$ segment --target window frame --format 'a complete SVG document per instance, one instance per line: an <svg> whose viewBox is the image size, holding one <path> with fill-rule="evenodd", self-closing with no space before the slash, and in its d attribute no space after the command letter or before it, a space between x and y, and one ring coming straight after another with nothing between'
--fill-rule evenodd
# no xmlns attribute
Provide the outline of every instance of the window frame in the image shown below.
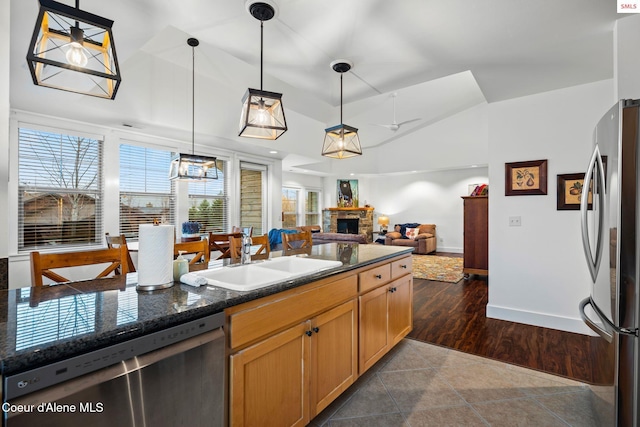
<svg viewBox="0 0 640 427"><path fill-rule="evenodd" d="M105 174L104 163L106 148L105 135L85 131L71 126L65 128L38 124L27 121L16 120L11 122L10 131L11 146L16 148L10 151L10 163L16 166L9 171L9 179L18 185L10 185L8 191L11 211L16 213L15 217L11 216L10 229L16 230L8 236L10 250L18 254L27 254L35 249L41 252L51 252L71 250L79 248L93 248L103 246L103 236L105 221ZM21 142L20 133L21 129L32 132L41 132L65 136L84 138L97 141L98 145L97 160L97 188L88 190L71 190L65 187L47 186L35 186L31 187L41 190L50 190L57 193L68 193L95 194L94 210L99 214L95 219L94 235L91 242L73 242L49 245L24 246L24 233L23 189L30 187L20 184L20 160Z"/></svg>

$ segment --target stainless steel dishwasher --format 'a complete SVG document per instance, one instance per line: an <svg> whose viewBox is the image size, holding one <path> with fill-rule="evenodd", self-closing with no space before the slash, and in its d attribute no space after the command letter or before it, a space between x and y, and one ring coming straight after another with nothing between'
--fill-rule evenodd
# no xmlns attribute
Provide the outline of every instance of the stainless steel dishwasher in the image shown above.
<svg viewBox="0 0 640 427"><path fill-rule="evenodd" d="M8 376L4 379L3 424L8 427L23 426L149 426L223 426L225 417L225 342L222 327L224 319L223 312L213 315L39 368Z"/></svg>

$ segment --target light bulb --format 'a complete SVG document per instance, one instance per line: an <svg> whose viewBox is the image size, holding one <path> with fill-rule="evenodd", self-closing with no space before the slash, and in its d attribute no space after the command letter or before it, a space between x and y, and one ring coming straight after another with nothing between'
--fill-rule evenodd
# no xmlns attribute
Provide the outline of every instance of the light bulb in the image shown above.
<svg viewBox="0 0 640 427"><path fill-rule="evenodd" d="M69 44L69 48L66 53L66 58L69 64L74 65L80 67L85 67L88 61L86 54L84 52L84 48L79 42L73 42Z"/></svg>
<svg viewBox="0 0 640 427"><path fill-rule="evenodd" d="M338 145L339 149L341 149L342 150L344 146L344 142L342 138L338 140Z"/></svg>
<svg viewBox="0 0 640 427"><path fill-rule="evenodd" d="M258 100L258 109L256 115L256 119L257 123L261 125L265 125L269 123L269 114L266 109L265 107L265 103L263 99Z"/></svg>

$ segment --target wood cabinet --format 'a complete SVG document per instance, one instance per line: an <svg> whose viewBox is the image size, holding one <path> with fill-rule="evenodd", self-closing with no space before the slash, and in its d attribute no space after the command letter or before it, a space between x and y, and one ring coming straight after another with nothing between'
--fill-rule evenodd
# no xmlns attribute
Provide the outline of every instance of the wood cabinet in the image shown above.
<svg viewBox="0 0 640 427"><path fill-rule="evenodd" d="M359 374L362 374L378 361L394 346L412 330L412 276L407 275L378 287L360 296L359 353Z"/></svg>
<svg viewBox="0 0 640 427"><path fill-rule="evenodd" d="M464 259L463 272L467 278L469 274L473 274L488 275L488 196L470 196L468 197L462 197L464 202Z"/></svg>
<svg viewBox="0 0 640 427"><path fill-rule="evenodd" d="M230 357L231 381L231 425L290 426L305 425L357 379L357 305L354 299L309 320L301 323L236 353Z"/></svg>
<svg viewBox="0 0 640 427"><path fill-rule="evenodd" d="M400 257L339 275L227 309L227 340L229 359L229 424L233 426L292 426L305 425L351 385L361 374L385 354L412 329L412 292L411 255Z"/></svg>

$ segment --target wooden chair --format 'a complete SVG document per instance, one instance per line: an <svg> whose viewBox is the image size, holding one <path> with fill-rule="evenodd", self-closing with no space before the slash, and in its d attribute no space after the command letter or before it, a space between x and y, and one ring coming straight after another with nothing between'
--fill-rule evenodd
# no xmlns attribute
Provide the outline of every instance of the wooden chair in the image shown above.
<svg viewBox="0 0 640 427"><path fill-rule="evenodd" d="M96 276L96 278L103 278L114 272L119 266L123 275L128 272L127 251L126 245L122 245L118 248L111 248L96 250L59 253L45 254L40 254L38 251L30 252L31 266L32 286L43 286L43 276L48 278L57 283L69 282L70 280L50 270L59 268L83 266L88 265L109 263L109 266Z"/></svg>
<svg viewBox="0 0 640 427"><path fill-rule="evenodd" d="M124 234L120 234L119 236L110 236L108 232L104 234L108 248L118 248L123 245L127 248L127 256L128 272L135 272L136 270L135 266L132 260L131 255L128 249L126 239ZM120 274L120 270L119 267L116 271L117 274Z"/></svg>
<svg viewBox="0 0 640 427"><path fill-rule="evenodd" d="M230 258L230 246L229 241L230 237L242 237L242 232L228 233L215 233L209 232L209 248L210 252L218 251L222 254L216 259Z"/></svg>
<svg viewBox="0 0 640 427"><path fill-rule="evenodd" d="M241 233L246 234L250 236L252 236L253 228L253 226L247 227L241 227L233 226L232 229L232 233Z"/></svg>
<svg viewBox="0 0 640 427"><path fill-rule="evenodd" d="M195 254L193 258L189 261L189 265L193 265L201 261L203 261L207 266L210 260L209 242L205 239L197 241L174 243L174 258L178 256L180 250L186 254Z"/></svg>
<svg viewBox="0 0 640 427"><path fill-rule="evenodd" d="M312 245L312 239L311 232L307 231L305 231L298 233L281 233L282 241L282 245L283 251L291 250L295 249L310 248Z"/></svg>
<svg viewBox="0 0 640 427"><path fill-rule="evenodd" d="M269 259L270 253L270 248L268 236L266 233L265 235L252 237L252 242L253 246L260 245L256 252L251 254L252 260L265 259ZM230 257L234 260L238 260L241 258L242 244L242 237L230 237L229 241L230 245Z"/></svg>

